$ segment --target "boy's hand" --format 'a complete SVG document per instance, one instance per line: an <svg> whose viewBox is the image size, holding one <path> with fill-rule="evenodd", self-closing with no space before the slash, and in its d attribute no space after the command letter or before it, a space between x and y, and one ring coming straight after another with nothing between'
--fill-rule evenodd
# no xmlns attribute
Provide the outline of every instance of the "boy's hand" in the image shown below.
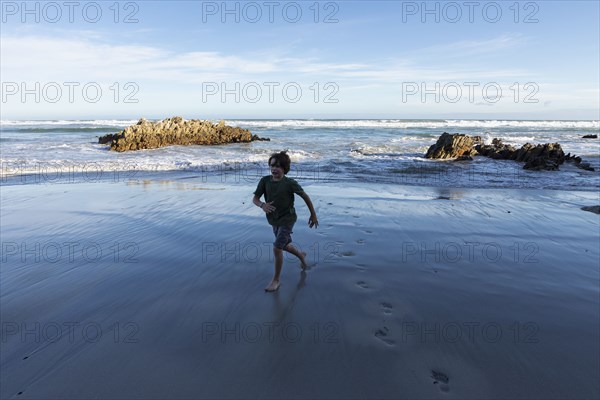
<svg viewBox="0 0 600 400"><path fill-rule="evenodd" d="M268 214L268 213L272 212L277 208L272 205L273 201L272 201L268 203L263 203L263 205L261 208L264 212Z"/></svg>
<svg viewBox="0 0 600 400"><path fill-rule="evenodd" d="M311 229L314 226L316 229L318 226L318 220L316 214L312 214L309 218L308 224Z"/></svg>

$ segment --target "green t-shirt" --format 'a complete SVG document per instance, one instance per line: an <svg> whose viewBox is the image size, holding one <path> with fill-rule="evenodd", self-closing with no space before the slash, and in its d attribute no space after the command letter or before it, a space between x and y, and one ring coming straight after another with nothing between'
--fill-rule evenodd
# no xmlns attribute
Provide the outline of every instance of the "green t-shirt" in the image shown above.
<svg viewBox="0 0 600 400"><path fill-rule="evenodd" d="M266 214L269 224L278 226L283 225L289 225L295 223L297 219L294 207L294 194L300 195L304 192L301 186L294 180L285 176L279 181L273 181L271 174L260 179L254 194L260 198L264 193L266 203L273 201L273 205L277 210Z"/></svg>

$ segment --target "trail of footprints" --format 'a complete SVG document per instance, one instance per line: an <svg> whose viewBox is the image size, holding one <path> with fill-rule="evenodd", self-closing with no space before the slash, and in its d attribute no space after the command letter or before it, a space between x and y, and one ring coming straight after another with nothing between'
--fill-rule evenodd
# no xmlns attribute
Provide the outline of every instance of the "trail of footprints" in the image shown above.
<svg viewBox="0 0 600 400"><path fill-rule="evenodd" d="M430 377L432 380L432 384L436 385L441 392L449 392L449 376L440 371L432 369L430 372ZM374 332L374 336L385 345L391 347L395 346L395 342L391 337L391 333L389 328L385 324L386 319L384 318L383 321L383 326ZM393 312L393 304L386 302L381 302L379 303L382 314L385 317L391 316ZM366 290L370 289L369 284L363 280L356 281L356 286ZM362 273L366 270L365 265L356 263L357 267Z"/></svg>
<svg viewBox="0 0 600 400"><path fill-rule="evenodd" d="M450 391L449 382L449 378L447 374L438 370L432 369L430 372L430 377L432 380L432 384L437 386L440 391L445 393ZM395 341L390 338L390 331L388 327L384 325L382 328L375 330L374 336L387 346L395 346ZM387 302L381 302L380 305L381 310L384 316L391 316L393 311L393 305ZM366 286L363 280L358 282ZM384 323L385 325L385 317L384 319Z"/></svg>
<svg viewBox="0 0 600 400"><path fill-rule="evenodd" d="M389 346L395 346L395 341L388 337L390 332L388 327L384 325L382 328L376 330L374 334L377 339L381 340L385 344ZM392 313L393 307L390 303L384 302L380 302L380 306L384 316L390 316ZM385 324L385 318L384 321Z"/></svg>
<svg viewBox="0 0 600 400"><path fill-rule="evenodd" d="M393 312L393 305L387 302L379 303L381 311L384 317L382 327L374 331L374 336L386 346L395 347L395 340L392 339L390 330L385 324L385 317L390 317ZM430 377L432 381L432 384L437 386L441 392L449 392L449 376L438 370L432 369L430 372ZM359 280L354 284L364 290L368 290L372 288L367 281L363 280ZM356 255L354 252L350 251L339 252L337 256L344 257L352 257ZM356 263L356 268L359 272L363 272L367 270L366 265L361 263ZM372 235L373 231L366 229L362 229L361 225L355 224L356 226L361 228L362 233L366 235ZM367 241L363 238L357 238L354 243L361 245L364 245ZM333 225L327 225L328 230L333 227ZM355 218L361 218L356 215L351 215ZM349 214L349 211L344 211L344 213Z"/></svg>
<svg viewBox="0 0 600 400"><path fill-rule="evenodd" d="M382 328L378 329L374 332L374 336L387 346L395 346L395 341L390 338L390 331L388 327L384 325ZM382 302L380 306L384 316L390 316L392 313L393 307L390 303ZM364 290L368 290L372 287L364 280L358 280L355 285ZM351 251L346 251L338 253L339 256L344 257L350 257L357 255ZM363 272L367 270L366 265L362 263L356 263L356 268L359 272ZM361 245L364 245L367 241L363 238L357 238L354 243ZM366 229L361 229L362 233L368 235L372 235L374 231ZM353 215L354 218L360 218L356 215ZM348 214L348 211L343 211ZM361 225L355 224L359 226Z"/></svg>

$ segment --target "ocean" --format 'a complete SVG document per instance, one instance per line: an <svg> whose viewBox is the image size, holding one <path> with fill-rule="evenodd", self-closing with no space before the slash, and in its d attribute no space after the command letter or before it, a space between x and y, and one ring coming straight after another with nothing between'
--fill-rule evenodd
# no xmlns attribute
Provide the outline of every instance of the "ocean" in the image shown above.
<svg viewBox="0 0 600 400"><path fill-rule="evenodd" d="M138 120L90 120L0 121L0 155L2 183L6 185L74 182L103 180L163 179L198 177L203 181L227 183L256 181L258 177L268 174L267 159L272 152L287 150L292 160L292 169L288 175L306 184L334 182L376 182L387 184L447 187L551 189L556 190L600 190L600 140L582 138L585 134L600 134L600 121L446 120L311 120L226 120L227 124L246 128L261 137L269 137L270 141L214 146L177 146L123 153L109 151L108 146L98 144L98 137L110 133L116 133ZM428 160L422 156L443 132L479 135L489 144L493 138L501 138L506 143L519 147L527 142L536 144L558 142L565 152L578 155L595 168L594 172L582 170L567 164L560 167L560 171L528 171L522 169L522 163L478 157L468 162Z"/></svg>

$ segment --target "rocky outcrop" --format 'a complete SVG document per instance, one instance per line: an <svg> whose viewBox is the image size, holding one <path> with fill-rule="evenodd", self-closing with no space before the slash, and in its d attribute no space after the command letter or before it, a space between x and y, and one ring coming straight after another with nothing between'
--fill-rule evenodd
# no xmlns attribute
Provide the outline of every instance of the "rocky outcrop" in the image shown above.
<svg viewBox="0 0 600 400"><path fill-rule="evenodd" d="M99 137L98 142L99 140L99 144L105 144L109 143L118 138L119 138L120 134L109 134Z"/></svg>
<svg viewBox="0 0 600 400"><path fill-rule="evenodd" d="M110 144L110 150L121 152L134 150L149 149L172 145L213 145L230 143L247 142L258 140L270 140L260 138L256 135L252 135L249 130L225 125L224 120L215 125L209 121L201 120L185 120L181 117L175 117L156 122L150 122L143 118L139 120L137 124L128 127L119 133L106 135L99 138L99 144Z"/></svg>
<svg viewBox="0 0 600 400"><path fill-rule="evenodd" d="M565 161L567 161L575 164L578 168L590 171L594 171L594 169L588 162L584 162L579 156L571 156L570 153L565 156Z"/></svg>
<svg viewBox="0 0 600 400"><path fill-rule="evenodd" d="M478 155L483 155L495 159L506 159L511 157L517 150L514 146L508 145L502 143L501 139L494 138L491 144L489 145L480 144L475 147Z"/></svg>
<svg viewBox="0 0 600 400"><path fill-rule="evenodd" d="M589 163L582 162L581 158L577 156L565 155L559 143L551 143L534 145L526 142L519 150L513 146L502 143L501 139L494 138L491 144L485 146L479 136L472 137L462 134L449 134L444 132L435 144L430 147L425 157L437 159L455 158L457 160L466 160L475 155L481 155L496 159L508 159L525 163L523 169L538 170L558 170L560 165L566 162L572 162L578 167L585 170L594 171Z"/></svg>
<svg viewBox="0 0 600 400"><path fill-rule="evenodd" d="M451 134L444 132L439 138L436 143L429 148L425 156L426 158L435 159L441 159L458 158L464 156L472 156L477 154L477 151L472 147L476 144L481 143L481 136L472 137L464 134Z"/></svg>
<svg viewBox="0 0 600 400"><path fill-rule="evenodd" d="M590 135L585 135L581 138L588 139L596 139L599 137L595 134L588 134Z"/></svg>
<svg viewBox="0 0 600 400"><path fill-rule="evenodd" d="M598 214L600 214L600 205L595 205L597 206L587 206L581 207L582 210L592 212Z"/></svg>
<svg viewBox="0 0 600 400"><path fill-rule="evenodd" d="M491 145L478 145L474 147L479 154L496 159L508 159L521 162L525 162L524 169L539 170L558 170L560 164L565 163L565 155L559 143L541 144L535 145L528 143L524 144L521 148L517 149L510 145L503 144L500 139L494 138Z"/></svg>

